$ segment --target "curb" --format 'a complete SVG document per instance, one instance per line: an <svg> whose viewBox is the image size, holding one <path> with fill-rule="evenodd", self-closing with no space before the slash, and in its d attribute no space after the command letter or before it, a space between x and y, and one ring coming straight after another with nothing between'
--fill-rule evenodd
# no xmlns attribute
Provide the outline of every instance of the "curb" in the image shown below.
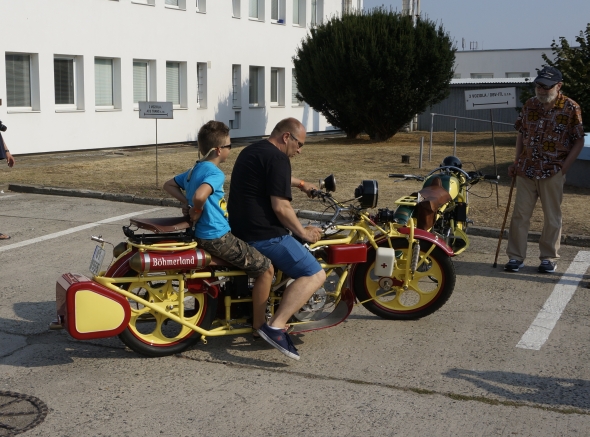
<svg viewBox="0 0 590 437"><path fill-rule="evenodd" d="M174 207L181 207L181 203L175 199L165 198L153 198L138 196L131 194L107 193L96 191L81 189L71 189L19 184L8 184L8 190L15 192L53 195L92 198L112 201L150 205ZM500 229L484 227L471 226L466 229L469 235L489 238L498 239L500 235ZM590 247L590 236L578 235L561 235L561 244L579 247ZM540 238L540 232L529 232L528 237L528 242L538 242ZM503 240L508 237L508 230L504 230Z"/></svg>

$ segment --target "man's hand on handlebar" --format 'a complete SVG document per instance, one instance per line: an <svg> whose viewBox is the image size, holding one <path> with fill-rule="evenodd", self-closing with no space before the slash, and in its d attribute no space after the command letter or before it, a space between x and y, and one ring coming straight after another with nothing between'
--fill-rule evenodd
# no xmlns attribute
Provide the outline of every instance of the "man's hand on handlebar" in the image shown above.
<svg viewBox="0 0 590 437"><path fill-rule="evenodd" d="M308 226L304 228L304 234L301 238L306 241L311 243L315 243L320 240L322 235L322 231L320 228L313 226Z"/></svg>
<svg viewBox="0 0 590 437"><path fill-rule="evenodd" d="M305 182L301 188L300 186L300 190L306 193L309 198L312 198L316 195L313 193L319 189L313 184L306 182Z"/></svg>

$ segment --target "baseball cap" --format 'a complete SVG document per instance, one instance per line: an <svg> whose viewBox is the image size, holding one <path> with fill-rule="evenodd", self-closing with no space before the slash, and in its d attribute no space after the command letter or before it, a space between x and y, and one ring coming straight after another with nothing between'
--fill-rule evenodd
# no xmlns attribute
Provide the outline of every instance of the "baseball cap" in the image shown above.
<svg viewBox="0 0 590 437"><path fill-rule="evenodd" d="M561 72L557 68L553 67L544 67L538 71L538 75L534 81L536 83L547 86L552 86L560 82L563 80Z"/></svg>

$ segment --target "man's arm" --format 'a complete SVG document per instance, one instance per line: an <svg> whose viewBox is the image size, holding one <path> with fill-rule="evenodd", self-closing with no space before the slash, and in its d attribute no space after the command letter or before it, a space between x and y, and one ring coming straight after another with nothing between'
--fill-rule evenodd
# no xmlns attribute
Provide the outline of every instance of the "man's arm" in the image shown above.
<svg viewBox="0 0 590 437"><path fill-rule="evenodd" d="M310 226L304 228L299 221L288 199L276 196L271 196L271 203L273 210L282 224L297 236L306 241L313 243L317 242L321 237L321 229L316 227Z"/></svg>
<svg viewBox="0 0 590 437"><path fill-rule="evenodd" d="M574 141L573 145L562 166L561 171L565 175L578 156L582 150L584 146L584 137L581 137Z"/></svg>
<svg viewBox="0 0 590 437"><path fill-rule="evenodd" d="M515 150L515 158L513 164L508 167L508 176L511 177L515 177L516 175L516 165L521 154L523 149L523 137L521 132L520 131L517 135L516 145Z"/></svg>
<svg viewBox="0 0 590 437"><path fill-rule="evenodd" d="M2 143L4 144L0 145L2 147L3 147L5 152L7 163L9 167L13 167L15 163L15 159L14 158L9 151L3 138L2 139Z"/></svg>
<svg viewBox="0 0 590 437"><path fill-rule="evenodd" d="M310 183L308 183L299 178L291 177L291 187L295 187L306 193L310 198L311 196L311 191L313 190L317 190L316 186Z"/></svg>

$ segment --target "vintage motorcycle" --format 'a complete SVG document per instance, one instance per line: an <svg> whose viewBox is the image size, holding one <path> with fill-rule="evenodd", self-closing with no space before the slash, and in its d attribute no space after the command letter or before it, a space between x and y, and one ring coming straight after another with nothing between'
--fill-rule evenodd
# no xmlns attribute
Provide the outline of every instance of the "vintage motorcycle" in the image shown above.
<svg viewBox="0 0 590 437"><path fill-rule="evenodd" d="M91 237L98 242L91 263L92 278L73 273L63 274L57 281L56 290L58 322L75 338L82 340L117 336L131 349L141 354L154 357L179 353L200 339L206 343L207 337L248 334L252 332L252 283L244 272L200 249L194 240L191 225L184 217L177 218L133 219L123 229L127 239L113 247L113 260L105 271L101 270L107 242L100 237ZM352 310L356 299L372 313L387 319L416 319L433 313L448 300L455 286L455 271L451 259L454 251L438 237L415 227L412 221L403 226L391 220L392 211L383 208L371 216L366 210L377 207L378 181L365 179L355 191L354 198L346 203L337 202L331 194L336 189L334 177L330 174L313 194L326 207L324 211L298 211L299 217L322 227L324 236L317 243L306 245L326 271L326 282L290 320L292 332L298 333L331 327L345 320ZM271 316L280 302L285 288L293 280L276 270L267 308L267 317Z"/></svg>
<svg viewBox="0 0 590 437"><path fill-rule="evenodd" d="M467 172L463 170L461 161L455 156L448 156L443 161L441 165L424 176L408 174L389 174L389 178L401 178L401 180L415 180L423 182L421 190L410 195L402 197L394 202L398 206L391 219L399 224L406 225L412 220L417 228L429 231L442 238L453 250L456 256L465 251L469 246L469 239L466 233L467 227L472 221L468 218L469 206L469 191L472 186L483 180L498 184L499 175L485 175L478 171Z"/></svg>

